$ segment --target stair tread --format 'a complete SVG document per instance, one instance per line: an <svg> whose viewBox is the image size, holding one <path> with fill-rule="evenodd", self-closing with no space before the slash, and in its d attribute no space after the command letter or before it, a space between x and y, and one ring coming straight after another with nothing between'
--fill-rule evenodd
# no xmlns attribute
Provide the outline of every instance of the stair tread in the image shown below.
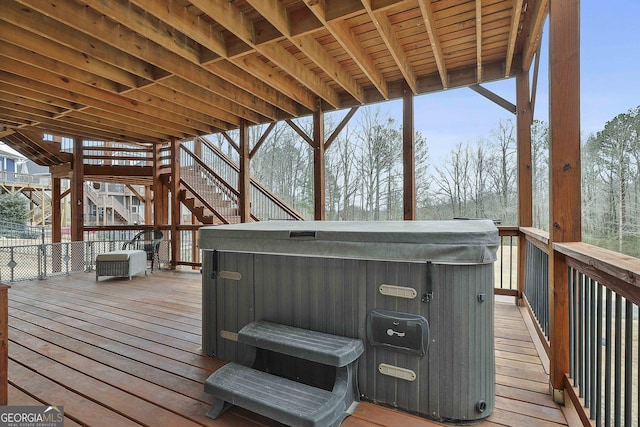
<svg viewBox="0 0 640 427"><path fill-rule="evenodd" d="M363 353L364 348L362 340L345 337L264 321L256 321L245 326L238 332L238 342L292 356L336 367L341 367L353 362Z"/></svg>
<svg viewBox="0 0 640 427"><path fill-rule="evenodd" d="M205 382L205 391L220 399L284 423L305 426L325 425L327 419L332 419L346 409L342 407L342 398L329 391L293 381L234 363L229 363L213 373Z"/></svg>

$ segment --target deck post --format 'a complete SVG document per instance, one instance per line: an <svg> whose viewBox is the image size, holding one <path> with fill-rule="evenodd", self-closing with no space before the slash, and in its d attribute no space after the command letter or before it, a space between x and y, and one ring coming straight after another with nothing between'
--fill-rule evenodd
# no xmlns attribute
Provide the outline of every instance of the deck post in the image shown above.
<svg viewBox="0 0 640 427"><path fill-rule="evenodd" d="M153 220L152 222L154 226L162 223L162 217L163 203L161 195L162 193L162 185L160 171L161 161L161 152L162 144L155 144L153 150Z"/></svg>
<svg viewBox="0 0 640 427"><path fill-rule="evenodd" d="M529 70L520 70L516 76L516 95L517 135L518 191L518 227L531 227L533 222L532 205L532 161L531 138L531 128L533 117L530 98ZM518 293L516 303L521 306L524 292L526 264L526 236L519 232L518 247L518 275L517 279Z"/></svg>
<svg viewBox="0 0 640 427"><path fill-rule="evenodd" d="M8 289L11 287L4 285L0 285L0 405L5 406L8 404Z"/></svg>
<svg viewBox="0 0 640 427"><path fill-rule="evenodd" d="M82 242L84 239L84 178L83 139L79 137L75 137L73 145L73 157L72 168L71 191L71 229L70 236L72 242ZM71 259L70 263L72 271L84 271L85 259L84 245L80 243L72 243L71 250Z"/></svg>
<svg viewBox="0 0 640 427"><path fill-rule="evenodd" d="M51 201L52 205L52 243L61 243L62 238L61 207L61 179L56 177L52 177ZM52 245L52 272L60 272L62 267L61 246L59 245Z"/></svg>
<svg viewBox="0 0 640 427"><path fill-rule="evenodd" d="M171 145L171 203L171 262L170 260L171 269L175 269L177 265L180 245L180 232L178 227L181 223L181 207L179 194L180 190L180 148L181 142L175 138L171 138Z"/></svg>
<svg viewBox="0 0 640 427"><path fill-rule="evenodd" d="M403 204L404 220L416 220L416 198L415 175L415 147L414 124L414 100L413 93L406 82L403 89Z"/></svg>
<svg viewBox="0 0 640 427"><path fill-rule="evenodd" d="M72 171L71 190L72 199L71 208L71 241L83 241L83 234L84 194L83 195L84 184L83 142L82 138L74 138Z"/></svg>
<svg viewBox="0 0 640 427"><path fill-rule="evenodd" d="M240 157L239 162L239 179L238 183L239 199L238 203L239 207L240 222L245 223L251 221L250 190L250 145L248 127L247 122L243 120L240 125L239 132L239 153Z"/></svg>
<svg viewBox="0 0 640 427"><path fill-rule="evenodd" d="M325 200L325 153L324 130L324 112L321 107L319 100L316 109L313 114L313 139L314 161L314 220L325 220L326 213Z"/></svg>
<svg viewBox="0 0 640 427"><path fill-rule="evenodd" d="M550 385L556 402L564 402L564 375L569 372L568 266L562 255L554 251L553 246L555 242L581 242L581 174L580 151L580 73L579 0L550 0L549 5L549 75L550 97L550 206L549 273L550 293Z"/></svg>
<svg viewBox="0 0 640 427"><path fill-rule="evenodd" d="M152 206L153 198L152 193L151 186L145 184L144 191L144 224L153 224L153 211Z"/></svg>

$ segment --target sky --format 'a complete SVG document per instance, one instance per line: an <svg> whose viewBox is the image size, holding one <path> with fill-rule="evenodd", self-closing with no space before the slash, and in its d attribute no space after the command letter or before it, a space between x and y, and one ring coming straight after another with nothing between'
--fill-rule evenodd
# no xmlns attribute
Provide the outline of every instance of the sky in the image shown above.
<svg viewBox="0 0 640 427"><path fill-rule="evenodd" d="M640 13L640 0L581 0L581 35L581 130L583 137L601 130L607 122L616 116L640 105L640 31L638 20ZM458 142L474 144L478 139L488 139L500 121L516 117L497 105L466 87L437 93L418 96L414 99L415 128L426 137L429 147L431 163L436 163L448 154ZM534 119L548 122L548 27L544 28ZM515 78L482 85L515 104ZM402 123L402 101L392 101L376 105L395 119L397 123Z"/></svg>

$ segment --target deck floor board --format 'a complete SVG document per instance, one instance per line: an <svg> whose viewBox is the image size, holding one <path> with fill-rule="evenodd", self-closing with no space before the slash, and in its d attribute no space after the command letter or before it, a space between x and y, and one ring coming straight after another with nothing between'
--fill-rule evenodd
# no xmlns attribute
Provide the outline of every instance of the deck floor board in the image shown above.
<svg viewBox="0 0 640 427"><path fill-rule="evenodd" d="M203 416L213 399L202 390L205 379L224 362L201 355L201 276L195 272L160 271L152 275L135 277L131 280L102 278L98 283L91 272L51 278L47 280L15 283L9 291L9 405L63 404L68 425L92 425L114 427L131 425L212 426L277 426L275 422L240 408L233 408L214 421ZM495 318L496 373L496 408L488 420L476 425L484 427L515 426L562 426L568 424L562 410L549 396L547 370L539 357L520 310L513 303L496 303ZM429 427L447 425L367 402L361 402L354 415L343 422L344 427L379 426Z"/></svg>

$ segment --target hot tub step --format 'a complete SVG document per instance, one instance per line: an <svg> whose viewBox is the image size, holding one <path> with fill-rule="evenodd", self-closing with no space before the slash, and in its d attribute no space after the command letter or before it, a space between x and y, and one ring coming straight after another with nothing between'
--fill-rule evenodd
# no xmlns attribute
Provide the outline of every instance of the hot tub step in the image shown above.
<svg viewBox="0 0 640 427"><path fill-rule="evenodd" d="M252 346L336 367L345 366L357 360L364 350L362 340L339 336L265 321L256 321L245 326L238 332L238 342Z"/></svg>
<svg viewBox="0 0 640 427"><path fill-rule="evenodd" d="M359 400L356 376L357 361L364 349L362 341L355 339L263 321L257 321L243 327L238 333L238 343L245 344L247 353L255 356L257 348L298 358L335 368L335 381L330 391L287 379L235 363L229 363L212 374L205 382L205 390L217 399L206 416L215 418L231 405L236 405L292 426L338 426L345 417L354 412Z"/></svg>
<svg viewBox="0 0 640 427"><path fill-rule="evenodd" d="M213 395L222 401L239 406L291 426L323 426L338 425L347 415L343 397L334 393L276 376L234 363L229 363L216 371L205 381L205 391ZM219 414L207 414L215 418Z"/></svg>

